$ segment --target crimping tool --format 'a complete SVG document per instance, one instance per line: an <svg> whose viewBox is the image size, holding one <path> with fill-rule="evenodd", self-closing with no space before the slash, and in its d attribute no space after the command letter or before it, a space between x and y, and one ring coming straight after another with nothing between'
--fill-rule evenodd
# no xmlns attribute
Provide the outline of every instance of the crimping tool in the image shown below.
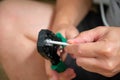
<svg viewBox="0 0 120 80"><path fill-rule="evenodd" d="M50 60L51 64L52 63L51 67L54 71L55 70L60 73L61 72L65 71L67 67L64 63L60 58L60 56L58 56L57 52L60 47L64 48L65 45L70 45L66 43L67 40L59 33L55 34L51 31L47 29L43 29L39 32L37 44L37 49L40 54L41 55L46 59Z"/></svg>

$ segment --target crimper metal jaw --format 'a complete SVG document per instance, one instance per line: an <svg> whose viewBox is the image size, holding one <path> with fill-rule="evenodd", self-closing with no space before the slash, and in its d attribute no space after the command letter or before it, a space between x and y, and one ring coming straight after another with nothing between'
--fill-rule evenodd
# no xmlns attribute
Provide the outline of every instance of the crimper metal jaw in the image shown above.
<svg viewBox="0 0 120 80"><path fill-rule="evenodd" d="M40 31L38 37L37 45L37 49L40 54L41 55L45 58L51 61L52 64L51 67L54 71L55 70L60 73L61 72L65 71L67 68L67 66L63 63L65 62L62 62L60 58L57 54L58 49L60 46L61 45L54 44L50 44L45 41L47 40L51 40L55 41L66 42L66 39L59 33L55 35L54 33L49 30L45 29L44 29ZM65 47L63 46L62 46L63 48Z"/></svg>
<svg viewBox="0 0 120 80"><path fill-rule="evenodd" d="M51 61L52 64L55 65L59 63L60 62L60 58L57 54L57 51L60 46L58 45L52 44L48 44L47 45L46 40L51 39L49 40L62 41L58 38L57 38L55 34L49 30L46 30L44 29L40 31L38 36L37 49L40 54L41 55L45 58Z"/></svg>

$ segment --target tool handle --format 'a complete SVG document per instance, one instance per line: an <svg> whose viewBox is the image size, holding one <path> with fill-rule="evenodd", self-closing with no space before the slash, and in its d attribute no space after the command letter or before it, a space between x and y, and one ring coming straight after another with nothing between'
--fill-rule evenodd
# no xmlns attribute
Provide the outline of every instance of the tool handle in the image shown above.
<svg viewBox="0 0 120 80"><path fill-rule="evenodd" d="M54 34L60 39L61 39L62 42L67 42L67 39L63 37L61 33L57 32L59 33Z"/></svg>
<svg viewBox="0 0 120 80"><path fill-rule="evenodd" d="M54 70L58 72L59 73L64 72L67 68L66 64L62 61L60 59L60 61L57 65L53 65L51 66L52 70ZM61 33L56 33L56 35L61 41L62 42L67 42L67 39L63 37ZM65 47L64 45L63 48Z"/></svg>
<svg viewBox="0 0 120 80"><path fill-rule="evenodd" d="M64 62L60 61L57 65L53 65L51 66L52 70L54 70L58 72L59 73L64 72L67 68L66 64Z"/></svg>

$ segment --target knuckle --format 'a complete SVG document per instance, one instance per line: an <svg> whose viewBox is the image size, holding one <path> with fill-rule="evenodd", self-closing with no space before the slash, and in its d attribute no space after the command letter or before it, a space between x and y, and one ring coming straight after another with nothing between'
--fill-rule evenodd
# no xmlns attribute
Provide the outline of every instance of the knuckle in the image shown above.
<svg viewBox="0 0 120 80"><path fill-rule="evenodd" d="M108 62L106 68L106 69L108 73L113 74L115 71L116 67L114 63L112 62Z"/></svg>
<svg viewBox="0 0 120 80"><path fill-rule="evenodd" d="M107 44L107 45L104 46L104 48L102 48L101 53L102 53L107 57L113 56L113 47L112 46Z"/></svg>

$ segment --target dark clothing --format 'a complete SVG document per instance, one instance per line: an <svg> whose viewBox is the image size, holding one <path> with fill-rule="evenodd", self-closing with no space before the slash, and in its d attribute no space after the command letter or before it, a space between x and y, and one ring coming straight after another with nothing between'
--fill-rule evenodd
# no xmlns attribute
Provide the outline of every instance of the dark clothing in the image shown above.
<svg viewBox="0 0 120 80"><path fill-rule="evenodd" d="M67 65L71 68L73 68L76 73L76 75L77 75L75 79L72 80L120 80L120 73L115 76L108 78L109 77L105 77L99 74L87 71L76 65L76 64L75 60L70 57L70 55L68 55L66 61L65 61Z"/></svg>

